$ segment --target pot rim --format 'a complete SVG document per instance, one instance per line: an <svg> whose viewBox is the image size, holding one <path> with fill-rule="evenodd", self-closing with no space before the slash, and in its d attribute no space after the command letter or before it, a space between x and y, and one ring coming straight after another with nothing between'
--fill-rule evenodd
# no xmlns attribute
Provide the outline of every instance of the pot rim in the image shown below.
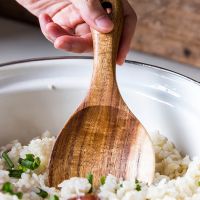
<svg viewBox="0 0 200 200"><path fill-rule="evenodd" d="M17 60L9 62L1 63L0 64L0 68L5 67L16 64L32 62L39 61L57 60L61 60L76 59L81 59L92 60L93 58L93 56L52 56L50 57L44 57L32 58ZM188 81L192 82L197 85L200 86L200 81L198 81L188 76L182 74L178 72L172 71L174 70L166 69L166 68L155 65L145 63L132 60L125 60L125 63L129 64L133 64L144 67L148 68L157 69L155 70L166 72L174 75L184 79Z"/></svg>

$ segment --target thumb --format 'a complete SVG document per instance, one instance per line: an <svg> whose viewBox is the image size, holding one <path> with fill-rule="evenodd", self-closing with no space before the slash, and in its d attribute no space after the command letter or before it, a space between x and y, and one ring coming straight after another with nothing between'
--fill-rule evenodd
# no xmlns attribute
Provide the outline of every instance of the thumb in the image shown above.
<svg viewBox="0 0 200 200"><path fill-rule="evenodd" d="M72 0L72 2L79 11L83 19L89 26L98 31L103 33L107 33L113 30L113 24L112 22L108 16L106 12L103 8L99 0Z"/></svg>

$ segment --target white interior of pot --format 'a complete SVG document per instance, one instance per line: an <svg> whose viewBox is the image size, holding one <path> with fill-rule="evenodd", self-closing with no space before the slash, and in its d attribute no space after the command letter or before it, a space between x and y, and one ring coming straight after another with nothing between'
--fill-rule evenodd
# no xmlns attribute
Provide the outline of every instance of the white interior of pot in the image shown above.
<svg viewBox="0 0 200 200"><path fill-rule="evenodd" d="M25 143L34 137L40 135L46 130L50 131L54 134L58 134L60 130L64 125L68 118L74 111L80 103L86 94L89 85L92 72L92 61L85 59L62 59L56 60L37 61L15 64L0 68L0 146L5 144L15 139L17 139ZM192 156L196 155L200 156L200 147L199 143L200 137L200 106L198 105L200 101L200 85L190 80L178 75L163 70L142 65L130 64L125 65L117 68L117 79L122 96L132 111L142 122L149 132L159 130L161 134L165 135L175 143L179 150Z"/></svg>

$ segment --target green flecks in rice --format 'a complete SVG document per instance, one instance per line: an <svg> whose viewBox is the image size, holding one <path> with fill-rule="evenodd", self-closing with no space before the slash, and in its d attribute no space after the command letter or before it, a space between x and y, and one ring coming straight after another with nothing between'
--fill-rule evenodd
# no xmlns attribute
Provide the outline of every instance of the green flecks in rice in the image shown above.
<svg viewBox="0 0 200 200"><path fill-rule="evenodd" d="M156 172L153 184L149 186L138 181L118 179L112 175L102 176L99 182L99 188L94 188L93 192L94 192L103 200L186 200L200 200L200 158L195 158L191 161L188 156L183 157L171 142L167 138L157 133L152 135L152 139L156 155ZM46 136L50 134L45 133L46 137L33 139L27 146L22 146L19 142L15 141L1 148L0 154L9 149L8 155L13 163L7 164L3 158L0 158L0 200L19 200L18 196L7 193L1 189L6 182L12 183L14 193L23 193L22 200L39 200L43 199L50 200L65 200L79 196L83 196L92 190L93 178L95 178L95 174L91 174L86 178L75 177L64 181L58 185L59 189L53 188L49 188L47 185L47 168L51 151L55 141L54 137ZM9 177L9 170L22 170L21 178L16 179L16 178ZM40 188L46 195L42 197L37 195L34 188ZM20 157L20 161L21 169L18 161ZM31 156L26 157L27 154Z"/></svg>

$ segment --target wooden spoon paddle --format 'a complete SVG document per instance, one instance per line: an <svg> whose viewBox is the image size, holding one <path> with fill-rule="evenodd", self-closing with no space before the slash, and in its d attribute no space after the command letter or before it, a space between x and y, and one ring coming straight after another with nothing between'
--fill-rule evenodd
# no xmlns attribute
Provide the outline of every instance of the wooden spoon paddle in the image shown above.
<svg viewBox="0 0 200 200"><path fill-rule="evenodd" d="M120 94L117 86L115 73L116 59L122 27L122 22L123 18L122 11L122 6L120 0L103 0L101 5L108 5L108 1L112 6L112 11L110 16L114 24L114 30L110 33L106 34L102 34L92 29L94 48L94 68L92 82L87 97L68 121L56 140L52 153L49 165L49 185L55 187L64 180L75 176L80 177L84 177L90 172L94 174L94 185L97 186L101 176L112 174L117 177L121 177L133 180L137 179L151 184L154 174L155 163L154 152L151 141L148 134L140 122L131 112L123 100Z"/></svg>

